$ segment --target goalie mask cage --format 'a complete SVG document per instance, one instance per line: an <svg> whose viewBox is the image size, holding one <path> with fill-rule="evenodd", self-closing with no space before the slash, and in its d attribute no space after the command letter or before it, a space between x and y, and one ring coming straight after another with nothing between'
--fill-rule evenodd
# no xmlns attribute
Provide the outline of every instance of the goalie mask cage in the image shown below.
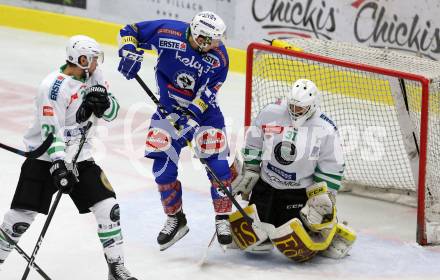
<svg viewBox="0 0 440 280"><path fill-rule="evenodd" d="M268 104L275 102L289 92L294 81L300 78L310 79L316 84L320 92L321 108L337 125L342 139L346 166L344 174L343 187L354 193L411 205L417 205L417 242L423 245L440 243L440 71L440 64L434 61L388 50L364 47L347 43L309 39L296 38L287 40L275 40L272 45L253 43L248 46L247 55L245 126L249 126L260 110Z"/></svg>

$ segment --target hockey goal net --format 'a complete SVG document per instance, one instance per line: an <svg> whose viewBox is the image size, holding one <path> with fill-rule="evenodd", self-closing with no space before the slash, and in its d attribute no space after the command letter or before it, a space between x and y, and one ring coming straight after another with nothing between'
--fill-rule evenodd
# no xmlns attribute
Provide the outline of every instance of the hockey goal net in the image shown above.
<svg viewBox="0 0 440 280"><path fill-rule="evenodd" d="M275 40L271 45L256 43L249 44L247 56L246 95L245 126L249 126L260 110L269 103L275 102L290 90L291 85L296 79L305 78L314 81L321 93L321 110L331 117L338 127L342 138L346 165L343 183L344 188L355 193L417 206L417 242L423 245L440 243L440 63L433 61L388 50L363 47L346 43L298 38L286 40Z"/></svg>

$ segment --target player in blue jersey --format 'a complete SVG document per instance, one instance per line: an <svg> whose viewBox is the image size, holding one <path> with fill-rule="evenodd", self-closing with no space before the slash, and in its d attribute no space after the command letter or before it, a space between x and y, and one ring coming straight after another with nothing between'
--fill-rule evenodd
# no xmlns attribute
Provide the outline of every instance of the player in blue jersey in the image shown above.
<svg viewBox="0 0 440 280"><path fill-rule="evenodd" d="M143 51L139 49L155 49L159 56L155 67L157 84L160 96L160 102L171 115L180 129L179 133L160 111L152 115L150 127L147 133L146 150L145 156L154 160L153 170L167 220L157 239L161 249L164 250L184 236L188 231L186 217L182 210L182 186L178 178L178 162L181 149L194 139L197 155L204 158L209 166L230 190L231 175L226 158L229 152L224 127L224 118L215 98L227 75L229 64L227 51L222 42L226 28L222 18L211 12L206 11L196 14L190 23L173 20L164 20L146 21L128 25L120 30L120 44L119 55L121 59L118 69L128 80L135 77L141 66ZM217 237L220 244L230 244L232 240L228 218L233 203L219 189L218 184L208 175L211 180L211 194L214 205Z"/></svg>

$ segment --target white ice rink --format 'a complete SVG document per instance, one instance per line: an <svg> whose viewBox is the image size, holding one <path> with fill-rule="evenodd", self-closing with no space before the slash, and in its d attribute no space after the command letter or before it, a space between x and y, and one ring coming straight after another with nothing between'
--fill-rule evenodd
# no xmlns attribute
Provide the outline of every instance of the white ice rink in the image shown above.
<svg viewBox="0 0 440 280"><path fill-rule="evenodd" d="M144 135L149 117L154 110L152 103L135 80L127 81L116 71L118 62L117 49L111 46L104 46L105 55L104 72L110 83L111 90L118 98L121 104L120 118L107 126L98 127L96 159L104 170L117 193L121 209L126 258L126 263L131 272L141 280L176 279L314 279L318 280L335 279L440 279L440 247L421 247L415 242L416 210L412 208L343 194L338 195L339 218L347 221L358 233L358 240L348 257L339 261L318 257L305 264L295 264L275 251L268 255L258 256L245 254L237 250L229 250L224 253L216 243L208 252L208 257L204 266L197 265L214 231L214 215L209 190L209 182L201 165L192 158L189 151L185 151L181 160L179 177L182 182L184 207L190 230L187 236L166 251L160 252L155 239L165 219L157 190L151 172L151 161L143 158ZM31 120L33 109L33 97L40 82L46 75L63 64L65 43L67 38L0 27L0 130L0 142L22 148L22 136ZM96 232L93 215L78 215L75 207L68 196L63 196L36 260L37 264L53 279L61 280L86 279L107 279L107 268ZM241 141L244 104L245 78L240 74L230 73L218 97L228 125L232 151L238 148ZM14 192L23 158L0 149L0 220L8 209ZM16 252L12 253L0 270L0 280L11 280L20 279L26 265L25 261ZM40 215L22 239L19 245L30 254L46 217ZM140 75L154 90L153 57L146 56ZM40 279L38 274L32 270L29 279Z"/></svg>

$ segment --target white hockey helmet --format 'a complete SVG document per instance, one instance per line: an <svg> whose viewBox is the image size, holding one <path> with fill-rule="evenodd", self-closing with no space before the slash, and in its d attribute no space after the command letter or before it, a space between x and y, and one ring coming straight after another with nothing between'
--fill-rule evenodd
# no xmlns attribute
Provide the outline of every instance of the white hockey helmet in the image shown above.
<svg viewBox="0 0 440 280"><path fill-rule="evenodd" d="M66 53L67 57L66 60L76 65L82 69L88 70L94 58L97 58L99 64L102 64L104 59L104 54L99 45L94 39L84 35L75 35L70 38L66 47ZM79 59L81 56L85 56L88 62L88 66L83 66L79 64Z"/></svg>
<svg viewBox="0 0 440 280"><path fill-rule="evenodd" d="M316 86L312 81L305 79L298 79L293 85L291 90L286 97L287 101L288 109L289 113L295 127L302 126L306 120L312 116L319 106L319 95L318 90Z"/></svg>
<svg viewBox="0 0 440 280"><path fill-rule="evenodd" d="M223 20L219 16L212 12L208 11L203 11L196 14L190 23L190 27L191 35L194 40L198 46L200 51L209 46L217 46L221 44L226 30L226 26ZM204 42L200 44L197 40L198 37L201 36L205 38Z"/></svg>

